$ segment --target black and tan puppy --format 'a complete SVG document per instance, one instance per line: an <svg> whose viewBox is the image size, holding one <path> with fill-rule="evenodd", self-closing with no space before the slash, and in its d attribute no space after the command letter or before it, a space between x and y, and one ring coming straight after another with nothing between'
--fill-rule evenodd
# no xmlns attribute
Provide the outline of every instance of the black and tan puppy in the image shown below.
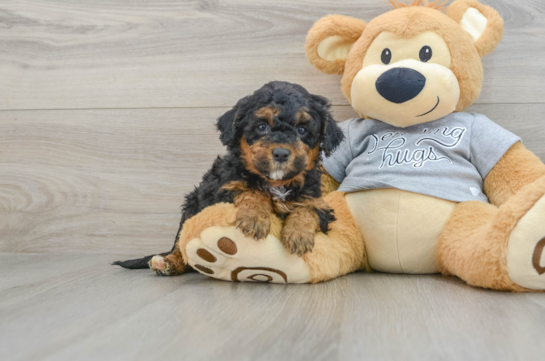
<svg viewBox="0 0 545 361"><path fill-rule="evenodd" d="M179 235L185 221L209 206L221 202L234 203L237 208L236 226L247 236L260 240L268 235L273 212L285 220L281 241L289 251L301 255L312 250L314 245L314 235L316 231L328 232L329 223L335 219L332 211L321 198L321 176L320 163L322 151L327 157L343 140L343 134L330 114L328 100L320 96L310 94L300 85L277 81L266 84L253 94L242 99L230 110L218 119L217 125L222 143L227 146L227 155L217 158L197 188L187 195L182 210L182 218L172 252L161 254L161 268L148 263L154 256L114 263L126 268L151 268L163 275L181 274L187 271L189 266L185 265L177 245Z"/></svg>

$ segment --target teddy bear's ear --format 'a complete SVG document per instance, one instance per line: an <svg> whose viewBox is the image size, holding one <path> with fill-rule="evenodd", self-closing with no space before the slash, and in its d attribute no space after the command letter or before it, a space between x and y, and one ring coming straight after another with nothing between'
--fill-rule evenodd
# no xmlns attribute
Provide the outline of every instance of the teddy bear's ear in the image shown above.
<svg viewBox="0 0 545 361"><path fill-rule="evenodd" d="M367 23L357 19L340 15L329 15L316 22L307 35L305 49L308 60L319 70L328 74L343 74L346 59L353 45L361 36Z"/></svg>
<svg viewBox="0 0 545 361"><path fill-rule="evenodd" d="M494 50L501 40L503 36L504 27L504 23L502 18L496 10L486 5L481 4L476 0L458 0L451 3L447 10L447 15L457 22L466 32L470 34L474 41L474 45L482 58Z"/></svg>

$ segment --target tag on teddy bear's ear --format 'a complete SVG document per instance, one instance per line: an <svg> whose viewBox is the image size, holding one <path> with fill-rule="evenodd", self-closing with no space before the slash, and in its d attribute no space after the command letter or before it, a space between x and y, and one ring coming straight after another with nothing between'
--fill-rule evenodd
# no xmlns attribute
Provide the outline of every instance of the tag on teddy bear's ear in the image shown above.
<svg viewBox="0 0 545 361"><path fill-rule="evenodd" d="M447 8L447 15L459 24L465 32L466 32L473 38L475 46L480 56L484 57L495 49L503 37L504 26L503 19L496 10L486 5L481 4L476 0L456 0Z"/></svg>

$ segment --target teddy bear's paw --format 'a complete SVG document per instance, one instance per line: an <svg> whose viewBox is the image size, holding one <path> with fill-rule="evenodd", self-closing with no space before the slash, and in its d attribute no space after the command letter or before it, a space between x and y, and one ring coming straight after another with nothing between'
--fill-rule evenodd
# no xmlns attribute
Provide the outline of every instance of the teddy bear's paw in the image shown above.
<svg viewBox="0 0 545 361"><path fill-rule="evenodd" d="M545 195L520 219L510 235L509 241L507 249L506 260L509 276L513 282L525 288L537 290L545 290Z"/></svg>
<svg viewBox="0 0 545 361"><path fill-rule="evenodd" d="M269 235L257 243L253 238L247 237L236 227L211 227L204 230L199 237L192 240L188 243L186 249L189 265L201 273L214 278L231 281L263 282L280 283L308 283L311 279L309 267L302 258L289 253L283 246L279 239L271 235Z"/></svg>

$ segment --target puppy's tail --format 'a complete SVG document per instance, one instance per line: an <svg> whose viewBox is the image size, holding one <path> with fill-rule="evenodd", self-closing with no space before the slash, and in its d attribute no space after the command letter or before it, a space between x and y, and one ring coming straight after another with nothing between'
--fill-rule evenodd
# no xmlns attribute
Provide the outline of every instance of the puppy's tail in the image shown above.
<svg viewBox="0 0 545 361"><path fill-rule="evenodd" d="M116 265L129 269L144 269L149 268L149 261L156 255L150 255L142 258L123 261L116 261L112 263L112 265ZM163 257L171 253L169 252L165 252L158 255L164 256Z"/></svg>

